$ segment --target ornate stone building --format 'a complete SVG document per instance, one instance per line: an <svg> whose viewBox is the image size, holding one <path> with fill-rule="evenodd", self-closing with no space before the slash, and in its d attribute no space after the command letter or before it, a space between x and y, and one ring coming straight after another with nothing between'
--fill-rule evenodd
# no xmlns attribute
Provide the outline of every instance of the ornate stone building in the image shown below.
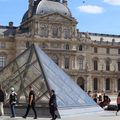
<svg viewBox="0 0 120 120"><path fill-rule="evenodd" d="M0 68L2 68L6 65L32 44L34 43L39 45L55 62L57 64L67 73L74 79L76 83L86 91L90 90L94 92L95 91L99 91L103 90L109 93L115 93L120 90L120 42L115 42L116 40L120 40L120 35L101 34L97 33L89 33L81 32L76 28L77 22L70 11L67 5L67 0L39 0L33 1L35 0L29 0L29 5L28 9L24 15L19 27L14 27L12 22L9 22L9 26L0 26ZM113 42L108 42L109 39Z"/></svg>

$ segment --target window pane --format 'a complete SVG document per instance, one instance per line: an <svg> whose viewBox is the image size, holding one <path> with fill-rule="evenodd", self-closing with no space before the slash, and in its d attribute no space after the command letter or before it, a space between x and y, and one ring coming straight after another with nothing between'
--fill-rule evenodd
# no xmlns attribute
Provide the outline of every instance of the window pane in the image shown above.
<svg viewBox="0 0 120 120"><path fill-rule="evenodd" d="M110 49L108 47L106 50L107 55L108 54L110 53Z"/></svg>
<svg viewBox="0 0 120 120"><path fill-rule="evenodd" d="M98 63L95 59L94 64L94 70L98 70Z"/></svg>
<svg viewBox="0 0 120 120"><path fill-rule="evenodd" d="M79 69L82 70L83 68L83 60L79 59Z"/></svg>
<svg viewBox="0 0 120 120"><path fill-rule="evenodd" d="M65 69L69 69L69 58L65 58Z"/></svg>
<svg viewBox="0 0 120 120"><path fill-rule="evenodd" d="M95 47L94 49L94 53L97 53L97 48Z"/></svg>
<svg viewBox="0 0 120 120"><path fill-rule="evenodd" d="M117 83L118 87L118 92L120 89L120 79L118 79L118 85Z"/></svg>
<svg viewBox="0 0 120 120"><path fill-rule="evenodd" d="M66 44L66 50L69 50L69 46L70 45Z"/></svg>
<svg viewBox="0 0 120 120"><path fill-rule="evenodd" d="M118 54L120 54L120 49L118 49Z"/></svg>
<svg viewBox="0 0 120 120"><path fill-rule="evenodd" d="M118 71L120 71L120 62L118 62Z"/></svg>
<svg viewBox="0 0 120 120"><path fill-rule="evenodd" d="M5 57L4 56L0 56L0 68L3 68L5 65Z"/></svg>
<svg viewBox="0 0 120 120"><path fill-rule="evenodd" d="M110 79L106 79L106 90L110 90Z"/></svg>
<svg viewBox="0 0 120 120"><path fill-rule="evenodd" d="M110 62L108 61L106 61L106 70L109 71L110 69Z"/></svg>
<svg viewBox="0 0 120 120"><path fill-rule="evenodd" d="M93 89L96 90L98 89L98 81L96 77L93 82Z"/></svg>
<svg viewBox="0 0 120 120"><path fill-rule="evenodd" d="M82 51L82 45L79 46L79 51Z"/></svg>

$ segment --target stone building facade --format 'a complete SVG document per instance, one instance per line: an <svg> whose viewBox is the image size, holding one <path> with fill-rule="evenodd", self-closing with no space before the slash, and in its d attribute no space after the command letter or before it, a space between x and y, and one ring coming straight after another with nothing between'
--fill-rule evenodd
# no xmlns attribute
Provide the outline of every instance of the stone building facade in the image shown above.
<svg viewBox="0 0 120 120"><path fill-rule="evenodd" d="M39 45L55 62L57 64L68 74L73 78L78 85L86 91L90 90L94 92L103 90L108 93L117 93L120 89L120 42L115 42L120 40L120 35L115 35L95 33L80 32L76 27L77 23L76 19L72 15L67 5L67 0L39 0L33 1L35 0L29 0L28 9L24 15L19 27L15 27L11 21L8 26L0 26L0 68L2 68L6 65L32 44L34 43ZM111 40L111 42L107 41Z"/></svg>

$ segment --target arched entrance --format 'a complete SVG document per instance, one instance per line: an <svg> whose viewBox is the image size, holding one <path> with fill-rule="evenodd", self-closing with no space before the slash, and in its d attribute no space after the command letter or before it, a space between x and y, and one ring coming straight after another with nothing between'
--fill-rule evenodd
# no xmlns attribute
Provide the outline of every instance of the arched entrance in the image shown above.
<svg viewBox="0 0 120 120"><path fill-rule="evenodd" d="M77 79L77 84L84 90L85 89L84 82L84 78L80 77Z"/></svg>

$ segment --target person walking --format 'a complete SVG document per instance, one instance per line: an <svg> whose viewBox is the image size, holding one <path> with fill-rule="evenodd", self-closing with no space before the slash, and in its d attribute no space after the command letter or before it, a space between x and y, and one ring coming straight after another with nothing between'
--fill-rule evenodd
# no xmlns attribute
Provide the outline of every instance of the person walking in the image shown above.
<svg viewBox="0 0 120 120"><path fill-rule="evenodd" d="M15 117L16 116L15 111L15 107L17 100L17 94L14 89L12 86L10 96L9 98L10 102L11 113L11 117Z"/></svg>
<svg viewBox="0 0 120 120"><path fill-rule="evenodd" d="M2 89L2 86L0 86L0 116L3 116L4 114L4 110L3 106L5 97L5 94Z"/></svg>
<svg viewBox="0 0 120 120"><path fill-rule="evenodd" d="M25 115L24 114L23 118L26 118L31 108L32 108L32 109L34 113L34 119L37 119L37 114L35 108L35 93L32 87L30 86L29 98L28 103L27 109Z"/></svg>
<svg viewBox="0 0 120 120"><path fill-rule="evenodd" d="M56 116L55 112L57 109L56 96L55 91L53 90L51 90L51 96L49 100L49 107L50 113L52 117L52 120L55 120L57 118L57 114Z"/></svg>
<svg viewBox="0 0 120 120"><path fill-rule="evenodd" d="M120 108L120 93L119 91L117 98L117 106L116 117L118 112L119 112Z"/></svg>

